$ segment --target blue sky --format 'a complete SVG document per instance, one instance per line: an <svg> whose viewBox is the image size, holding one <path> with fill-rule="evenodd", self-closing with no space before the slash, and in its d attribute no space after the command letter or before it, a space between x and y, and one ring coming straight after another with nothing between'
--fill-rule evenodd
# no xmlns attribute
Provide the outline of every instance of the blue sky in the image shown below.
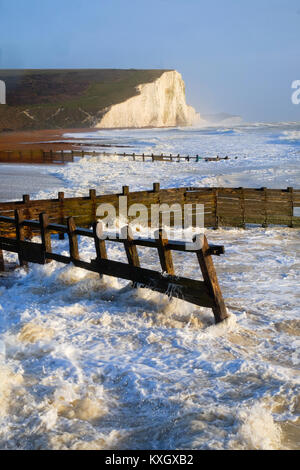
<svg viewBox="0 0 300 470"><path fill-rule="evenodd" d="M226 112L242 115L246 120L284 121L289 120L300 121L300 107L291 103L291 83L295 80L300 80L300 0L209 0L0 0L0 68L171 68L181 72L186 83L187 101L203 113Z"/></svg>

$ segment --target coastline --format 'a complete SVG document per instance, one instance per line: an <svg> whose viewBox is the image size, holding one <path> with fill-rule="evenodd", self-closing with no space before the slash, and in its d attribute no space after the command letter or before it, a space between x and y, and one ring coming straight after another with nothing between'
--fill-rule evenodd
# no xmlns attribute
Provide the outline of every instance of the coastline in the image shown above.
<svg viewBox="0 0 300 470"><path fill-rule="evenodd" d="M64 134L69 133L97 132L100 130L96 128L84 128L80 129L56 129L34 130L23 131L1 132L0 135L0 150L22 150L41 149L48 152L50 149L57 150L68 150L81 148L77 143L72 142L73 138L64 137Z"/></svg>
<svg viewBox="0 0 300 470"><path fill-rule="evenodd" d="M57 189L57 191L61 190L63 185L62 181L55 176L44 171L43 168L49 169L50 165L36 165L12 164L6 163L8 164L0 164L0 176L1 180L0 189L0 202L7 202L13 200L22 200L23 194L28 194L31 196L42 191L53 190Z"/></svg>
<svg viewBox="0 0 300 470"><path fill-rule="evenodd" d="M100 131L135 130L168 129L174 129L177 127L169 126L164 126L156 127L147 126L143 127L124 127L120 128L116 127L110 128L74 128L52 129L17 131L8 131L0 132L0 151L7 150L20 150L41 149L45 151L54 150L72 150L81 149L82 146L88 146L91 144L74 142L76 138L76 134L89 133L96 133ZM100 141L97 143L93 143L93 147L127 147L129 146L104 143ZM65 134L74 134L74 137L66 137Z"/></svg>

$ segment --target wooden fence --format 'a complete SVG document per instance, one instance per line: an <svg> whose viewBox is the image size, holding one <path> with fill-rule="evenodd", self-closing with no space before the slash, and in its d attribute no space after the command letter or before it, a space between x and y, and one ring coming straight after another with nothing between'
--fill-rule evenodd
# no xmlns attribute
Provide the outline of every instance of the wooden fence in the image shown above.
<svg viewBox="0 0 300 470"><path fill-rule="evenodd" d="M213 161L230 160L229 156L223 157L205 157L198 155L188 155L184 156L179 154L176 155L172 154L151 154L125 153L127 152L121 153L116 153L102 152L98 155L108 156L130 157L134 161L140 161L144 162L149 161L155 162L154 161L178 162L185 161L192 162L192 161L196 162L205 161ZM90 155L96 156L98 154L95 152L85 152L85 154ZM239 157L235 157L236 160Z"/></svg>
<svg viewBox="0 0 300 470"><path fill-rule="evenodd" d="M128 157L135 161L140 161L144 162L149 161L156 162L154 161L177 162L185 161L192 162L229 160L229 157L203 157L198 155L194 156L187 155L187 156L169 154L169 155L162 154L158 155L153 154L121 153L116 153L100 151L73 150L49 151L44 151L41 149L33 149L35 150L21 151L0 151L0 163L44 164L62 164L70 162L73 162L75 157L93 156L104 157L109 156Z"/></svg>
<svg viewBox="0 0 300 470"><path fill-rule="evenodd" d="M16 150L12 151L0 151L0 163L9 163L32 164L62 164L74 161L74 155L72 152L60 151L54 151L50 150L49 152L44 151L41 149L33 149L35 150L19 151Z"/></svg>
<svg viewBox="0 0 300 470"><path fill-rule="evenodd" d="M196 254L204 281L193 280L175 275L172 255L172 251L186 252L186 243L178 241L169 241L161 228L158 232L157 239L134 239L128 226L123 238L113 238L108 240L123 244L127 256L128 264L108 259L105 241L99 232L102 224L95 222L92 230L84 228L77 228L73 217L67 217L67 225L62 225L51 223L46 213L39 213L39 220L26 220L24 210L16 209L14 218L0 216L1 223L14 227L15 234L14 238L0 236L0 261L4 269L3 250L18 253L20 265L24 267L28 262L44 264L52 260L67 264L72 263L76 266L97 273L125 279L133 282L133 286L146 287L173 297L180 298L196 305L212 308L216 323L223 321L228 316L212 259L212 255L220 255L224 253L224 246L209 246L206 237L197 240L197 246L191 251ZM162 270L156 271L141 267L137 247L153 247L158 253ZM93 238L96 258L89 261L83 261L80 257L78 245L78 236ZM54 232L68 235L69 241L69 256L53 253L51 243L51 235ZM41 243L33 242L25 239L25 228L39 232L41 237Z"/></svg>
<svg viewBox="0 0 300 470"><path fill-rule="evenodd" d="M118 217L119 201L119 196L127 196L127 208L135 203L142 203L150 211L152 205L173 204L179 204L182 210L188 203L195 209L197 204L203 204L204 212L204 221L205 227L244 227L248 224L257 224L265 227L272 224L300 228L300 217L296 215L295 209L300 207L300 190L291 188L284 189L220 188L201 188L193 187L161 189L159 183L153 183L153 190L147 191L130 192L129 187L124 185L121 194L96 195L96 190L91 189L88 196L84 197L66 198L63 192L58 193L57 199L31 200L29 195L24 195L22 201L6 202L0 202L0 216L14 217L15 209L22 209L27 219L38 219L39 213L44 212L48 214L51 223L65 224L68 217L73 216L78 226L89 227L95 222L97 207L103 203L109 203L114 206ZM0 224L0 234L7 236L14 235L14 227L8 224ZM26 228L27 238L34 229ZM171 225L175 216L171 214Z"/></svg>

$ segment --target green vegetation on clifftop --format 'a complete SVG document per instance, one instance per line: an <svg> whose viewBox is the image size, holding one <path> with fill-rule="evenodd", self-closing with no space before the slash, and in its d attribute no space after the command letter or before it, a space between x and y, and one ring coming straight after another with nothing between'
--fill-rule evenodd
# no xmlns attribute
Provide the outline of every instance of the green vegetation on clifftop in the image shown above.
<svg viewBox="0 0 300 470"><path fill-rule="evenodd" d="M80 128L93 126L95 121L100 119L107 107L124 101L138 94L136 88L139 84L152 82L160 77L167 70L79 69L59 69L39 70L0 70L0 79L6 83L7 94L6 99L7 105L0 105L0 130L42 129L61 128Z"/></svg>

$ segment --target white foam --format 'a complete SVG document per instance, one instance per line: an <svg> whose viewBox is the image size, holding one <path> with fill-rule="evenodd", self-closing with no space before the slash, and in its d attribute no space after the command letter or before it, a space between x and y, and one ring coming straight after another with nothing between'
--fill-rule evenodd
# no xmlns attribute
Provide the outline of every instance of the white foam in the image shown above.
<svg viewBox="0 0 300 470"><path fill-rule="evenodd" d="M299 231L286 228L253 228L245 231L238 229L207 230L210 243L225 244L226 256L214 258L219 280L230 316L224 323L215 326L212 311L141 288L133 290L126 281L106 277L54 262L44 266L31 265L28 272L22 269L0 278L0 358L2 362L0 390L0 448L96 449L119 448L200 448L220 449L289 448L297 446L297 432L290 432L288 441L279 430L296 421L299 386ZM162 187L205 185L296 186L299 179L299 150L290 142L278 142L278 135L284 132L300 132L296 125L253 125L236 126L229 132L215 129L170 129L134 131L98 131L97 138L113 139L116 145L124 142L131 151L230 156L232 160L217 162L147 163L105 159L100 161L87 157L64 167L47 170L60 176L66 196L87 195L89 188L96 188L98 193L119 192L125 178L131 189L150 189L154 181L160 180ZM178 274L201 279L196 257L174 253L174 264ZM143 266L155 269L158 265L158 253L146 248L139 250ZM93 240L80 238L79 247L84 260L95 256ZM123 247L109 245L109 257L126 260ZM68 247L68 241L53 240L53 250L62 254ZM57 196L53 193L37 193L35 197ZM15 254L5 254L9 260L16 260Z"/></svg>
<svg viewBox="0 0 300 470"><path fill-rule="evenodd" d="M238 437L245 449L262 450L276 450L280 449L281 443L281 431L279 425L275 423L271 412L263 406L258 403L249 409L240 411L238 417L241 423L238 433Z"/></svg>

